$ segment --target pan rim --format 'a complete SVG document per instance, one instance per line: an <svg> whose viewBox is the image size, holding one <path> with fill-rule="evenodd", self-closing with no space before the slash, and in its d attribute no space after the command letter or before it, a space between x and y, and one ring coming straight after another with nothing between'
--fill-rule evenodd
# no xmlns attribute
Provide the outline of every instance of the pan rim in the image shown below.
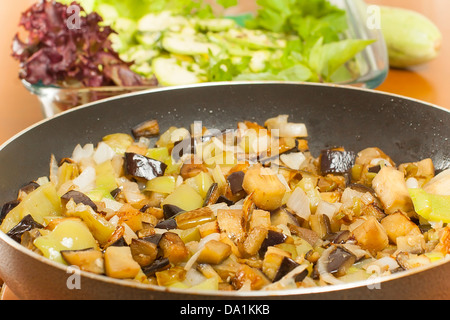
<svg viewBox="0 0 450 320"><path fill-rule="evenodd" d="M94 280L128 287L136 289L183 295L238 298L255 298L262 297L266 298L285 297L323 293L334 292L382 283L406 277L412 276L417 273L436 268L449 262L450 258L446 256L444 259L432 263L428 265L405 271L389 275L366 280L342 284L323 286L318 287L268 291L236 291L232 292L216 291L195 291L187 289L168 288L155 285L141 283L110 278L103 275L98 275L80 270L80 274L84 277ZM250 85L286 85L320 87L329 87L366 92L413 102L428 106L445 112L450 113L450 110L438 105L397 94L390 93L364 88L346 85L342 85L318 83L271 81L241 81L237 82L216 82L149 89L108 98L82 105L78 107L65 111L50 118L44 119L22 130L6 141L0 147L0 153L10 144L26 133L43 124L73 112L111 101L123 99L130 97L150 94L160 92L182 90L192 88ZM0 239L13 248L32 258L63 271L68 272L68 266L57 263L25 248L7 236L4 232L0 231Z"/></svg>

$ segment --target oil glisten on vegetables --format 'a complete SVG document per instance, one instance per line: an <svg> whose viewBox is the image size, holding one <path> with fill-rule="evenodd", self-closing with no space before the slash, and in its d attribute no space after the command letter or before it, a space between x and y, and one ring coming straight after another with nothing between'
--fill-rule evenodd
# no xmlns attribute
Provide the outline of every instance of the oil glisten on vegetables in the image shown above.
<svg viewBox="0 0 450 320"><path fill-rule="evenodd" d="M313 287L358 281L403 271L447 258L450 248L449 228L450 214L450 170L436 173L431 159L419 159L415 162L398 164L379 148L369 147L363 150L349 150L339 147L324 150L315 157L308 149L308 133L305 124L289 122L288 116L280 115L261 124L245 121L238 122L236 128L224 131L208 129L197 123L188 128L172 127L161 133L156 120L150 120L130 129L130 133L114 133L95 143L75 146L72 154L60 160L51 155L49 175L38 178L20 189L16 197L2 207L0 229L27 248L59 263L76 266L85 271L114 278L168 287L195 290L274 290Z"/></svg>

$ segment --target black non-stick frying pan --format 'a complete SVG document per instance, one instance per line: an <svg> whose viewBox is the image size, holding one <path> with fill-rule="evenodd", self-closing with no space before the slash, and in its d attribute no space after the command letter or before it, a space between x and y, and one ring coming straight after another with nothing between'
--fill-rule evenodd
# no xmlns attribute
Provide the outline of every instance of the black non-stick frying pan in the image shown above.
<svg viewBox="0 0 450 320"><path fill-rule="evenodd" d="M357 152L367 147L378 147L393 158L396 163L415 161L431 157L438 171L450 168L450 112L441 108L403 97L368 90L316 84L270 83L221 83L162 89L128 95L91 104L59 115L52 119L41 122L13 138L0 149L0 204L15 199L17 191L22 185L41 176L48 175L50 154L55 154L57 159L71 155L76 144L95 143L107 134L119 132L130 133L131 128L147 119L158 119L162 132L172 125L189 127L194 121L202 121L206 127L219 129L233 129L238 121L248 120L263 123L266 119L282 114L288 114L291 122L303 122L308 126L310 149L315 157L324 148L339 146ZM371 279L367 282L319 288L271 292L210 293L163 289L151 286L117 280L81 272L81 289L69 289L67 285L71 273L67 273L67 268L47 260L23 248L0 232L0 276L20 298L57 299L148 299L271 298L316 299L341 298L366 299L449 298L450 282L446 276L450 270L450 264L444 261L433 266L393 275L382 279Z"/></svg>

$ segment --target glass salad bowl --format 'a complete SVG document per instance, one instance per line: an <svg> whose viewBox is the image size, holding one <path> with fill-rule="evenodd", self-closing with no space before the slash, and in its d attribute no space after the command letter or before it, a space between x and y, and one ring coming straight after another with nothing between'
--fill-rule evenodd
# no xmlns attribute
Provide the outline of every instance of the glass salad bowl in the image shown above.
<svg viewBox="0 0 450 320"><path fill-rule="evenodd" d="M384 82L389 70L389 65L387 49L379 24L379 18L376 6L369 6L362 0L330 0L331 3L342 9L346 10L349 28L345 36L348 39L376 40L373 44L369 45L350 62L348 68L343 68L344 72L337 72L330 81L334 84L356 86L371 89L376 88ZM68 87L46 86L39 84L33 84L23 81L24 86L33 94L37 96L41 104L43 115L47 118L64 111L84 104L127 93L156 88L156 86L123 87L117 86L72 88ZM248 11L227 16L242 24L249 15Z"/></svg>

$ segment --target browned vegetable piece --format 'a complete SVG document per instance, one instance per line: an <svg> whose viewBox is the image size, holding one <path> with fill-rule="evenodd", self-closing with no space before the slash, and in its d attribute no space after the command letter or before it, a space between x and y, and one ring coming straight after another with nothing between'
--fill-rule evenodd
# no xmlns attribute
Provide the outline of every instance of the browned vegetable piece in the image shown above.
<svg viewBox="0 0 450 320"><path fill-rule="evenodd" d="M249 283L251 290L259 290L270 283L266 276L259 270L251 267L245 264L241 264L235 276L232 280L232 283L235 288L239 290L245 285Z"/></svg>
<svg viewBox="0 0 450 320"><path fill-rule="evenodd" d="M267 228L271 227L271 213L267 211L258 209L254 210L253 210L250 218L249 229L250 230L251 230L256 227Z"/></svg>
<svg viewBox="0 0 450 320"><path fill-rule="evenodd" d="M0 223L3 222L4 219L9 212L17 206L20 202L20 200L16 200L18 199L11 201L4 204L1 211L0 216Z"/></svg>
<svg viewBox="0 0 450 320"><path fill-rule="evenodd" d="M159 125L157 120L149 120L144 122L143 122L132 128L132 133L135 138L146 137L151 137L159 134L160 132Z"/></svg>
<svg viewBox="0 0 450 320"><path fill-rule="evenodd" d="M231 246L220 241L215 240L211 240L206 243L201 252L199 256L197 261L200 263L219 264L229 257L231 253Z"/></svg>
<svg viewBox="0 0 450 320"><path fill-rule="evenodd" d="M124 164L125 170L125 174L134 178L140 179L151 180L159 176L163 176L167 166L166 164L160 161L146 157L139 154L126 152L125 155L125 160Z"/></svg>
<svg viewBox="0 0 450 320"><path fill-rule="evenodd" d="M326 240L330 241L331 243L338 244L342 244L346 242L351 236L351 232L347 230L344 230L334 233L328 235L325 239Z"/></svg>
<svg viewBox="0 0 450 320"><path fill-rule="evenodd" d="M142 229L143 228L142 221L142 214L140 211L129 204L124 204L117 213L117 215L120 219L120 221L125 223L135 232Z"/></svg>
<svg viewBox="0 0 450 320"><path fill-rule="evenodd" d="M234 172L229 175L228 175L227 179L231 192L235 195L239 193L240 192L244 191L243 186L242 186L245 174L243 171L236 171L238 172Z"/></svg>
<svg viewBox="0 0 450 320"><path fill-rule="evenodd" d="M395 164L389 156L384 153L381 149L374 147L370 147L372 148L367 148L363 150L358 153L355 160L355 164L365 166L371 166L376 164L372 164L370 163L374 160L382 159L387 161L390 165L394 166Z"/></svg>
<svg viewBox="0 0 450 320"><path fill-rule="evenodd" d="M214 233L218 233L220 232L217 220L213 220L215 221L208 222L198 226L198 229L200 233L201 238L203 238L210 234Z"/></svg>
<svg viewBox="0 0 450 320"><path fill-rule="evenodd" d="M286 241L287 237L284 233L271 230L268 230L267 235L262 244L260 248L259 253L260 257L264 257L265 254L269 247L274 246L278 244L284 243Z"/></svg>
<svg viewBox="0 0 450 320"><path fill-rule="evenodd" d="M180 213L186 211L182 209L175 205L169 204L164 204L162 208L163 212L164 219L169 219Z"/></svg>
<svg viewBox="0 0 450 320"><path fill-rule="evenodd" d="M353 231L353 235L357 242L363 249L367 249L371 254L375 254L379 251L383 250L389 244L389 240L385 230L381 225L376 219L375 217L371 216L367 218L367 220L360 225Z"/></svg>
<svg viewBox="0 0 450 320"><path fill-rule="evenodd" d="M77 204L82 203L82 204L90 206L94 211L97 211L97 206L88 196L81 192L75 190L71 190L66 193L62 196L61 195L62 204L65 206L71 199Z"/></svg>
<svg viewBox="0 0 450 320"><path fill-rule="evenodd" d="M219 209L217 212L217 219L219 228L222 232L227 234L227 236L235 242L241 242L245 238L244 219L244 214L243 210L237 209Z"/></svg>
<svg viewBox="0 0 450 320"><path fill-rule="evenodd" d="M168 258L160 258L156 260L153 263L146 267L143 267L142 271L143 271L145 275L150 276L154 275L157 271L163 270L170 267L170 262Z"/></svg>
<svg viewBox="0 0 450 320"><path fill-rule="evenodd" d="M19 223L7 232L7 235L17 242L19 243L21 242L21 238L24 232L29 231L36 228L40 229L45 227L33 220L32 215L26 215Z"/></svg>
<svg viewBox="0 0 450 320"><path fill-rule="evenodd" d="M242 186L247 194L252 194L252 200L258 208L270 211L274 210L280 207L286 191L285 187L277 176L270 169L264 168L259 163L249 168L245 174Z"/></svg>
<svg viewBox="0 0 450 320"><path fill-rule="evenodd" d="M186 271L183 267L177 266L176 266L169 269L161 271L159 271L155 273L158 285L163 286L169 286L174 283L183 281L186 277Z"/></svg>
<svg viewBox="0 0 450 320"><path fill-rule="evenodd" d="M110 246L105 250L104 257L105 265L105 269L106 275L113 278L123 279L127 279L134 278L138 274L141 269L140 265L134 260L132 256L130 247L124 246L119 247L115 246Z"/></svg>
<svg viewBox="0 0 450 320"><path fill-rule="evenodd" d="M373 189L374 189L383 206L386 213L391 214L399 210L408 214L411 215L413 211L413 204L405 181L404 174L400 171L392 167L383 167L375 177L372 182Z"/></svg>
<svg viewBox="0 0 450 320"><path fill-rule="evenodd" d="M24 232L22 235L21 240L21 245L30 250L39 254L42 254L40 250L34 244L34 240L41 236L39 229L32 229L32 230Z"/></svg>
<svg viewBox="0 0 450 320"><path fill-rule="evenodd" d="M292 234L300 237L305 240L310 244L314 246L317 241L319 240L319 236L315 231L305 228L300 227L289 223L287 226L288 226Z"/></svg>
<svg viewBox="0 0 450 320"><path fill-rule="evenodd" d="M182 240L176 233L169 232L164 233L159 242L159 245L162 252L162 256L169 259L170 263L177 264L186 260L189 256L189 252L187 248Z"/></svg>
<svg viewBox="0 0 450 320"><path fill-rule="evenodd" d="M266 228L260 227L255 227L253 228L252 228L248 235L243 244L243 250L247 255L252 256L256 254L257 254L266 238L268 231Z"/></svg>
<svg viewBox="0 0 450 320"><path fill-rule="evenodd" d="M421 234L419 227L413 222L405 215L400 212L395 213L387 216L382 220L381 219L381 224L386 232L391 243L397 244L397 238L405 236L411 234L417 235Z"/></svg>
<svg viewBox="0 0 450 320"><path fill-rule="evenodd" d="M331 273L338 277L345 275L350 267L356 262L356 256L353 254L340 247L338 247L328 256L327 272Z"/></svg>
<svg viewBox="0 0 450 320"><path fill-rule="evenodd" d="M271 224L275 226L282 224L284 225L288 225L288 223L298 226L299 226L299 223L295 216L286 208L282 207L272 212L270 215Z"/></svg>
<svg viewBox="0 0 450 320"><path fill-rule="evenodd" d="M153 243L153 242L142 239L132 239L130 246L131 251L133 258L141 267L145 267L149 265L155 261L157 257L158 251L157 244Z"/></svg>
<svg viewBox="0 0 450 320"><path fill-rule="evenodd" d="M263 273L272 281L275 279L282 263L284 258L290 258L290 254L283 250L275 247L269 247L264 257L262 269Z"/></svg>
<svg viewBox="0 0 450 320"><path fill-rule="evenodd" d="M220 192L218 183L213 183L208 190L203 205L204 207L210 205L215 204L218 200L221 195Z"/></svg>
<svg viewBox="0 0 450 320"><path fill-rule="evenodd" d="M101 251L91 248L80 250L65 250L61 251L61 255L68 264L78 266L81 270L98 274L104 274L105 272L103 254Z"/></svg>
<svg viewBox="0 0 450 320"><path fill-rule="evenodd" d="M214 213L209 207L203 207L201 208L178 214L175 218L178 228L183 230L188 229L216 220Z"/></svg>
<svg viewBox="0 0 450 320"><path fill-rule="evenodd" d="M282 278L295 268L299 266L299 264L290 258L286 257L285 256L282 260L278 270L273 280L273 282L279 281Z"/></svg>
<svg viewBox="0 0 450 320"><path fill-rule="evenodd" d="M191 158L183 164L180 170L180 174L185 180L196 176L202 172L208 173L207 167L201 162L202 161L197 159Z"/></svg>

